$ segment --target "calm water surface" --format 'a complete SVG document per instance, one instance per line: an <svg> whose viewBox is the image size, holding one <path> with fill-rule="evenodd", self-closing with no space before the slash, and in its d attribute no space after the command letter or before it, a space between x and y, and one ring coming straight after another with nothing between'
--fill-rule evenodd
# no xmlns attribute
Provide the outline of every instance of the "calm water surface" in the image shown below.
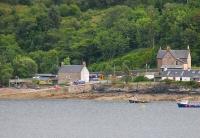
<svg viewBox="0 0 200 138"><path fill-rule="evenodd" d="M0 101L0 138L200 138L200 109L181 109L177 108L176 103L161 102L145 104L130 104L127 102L106 102L71 100L27 100L23 101Z"/></svg>

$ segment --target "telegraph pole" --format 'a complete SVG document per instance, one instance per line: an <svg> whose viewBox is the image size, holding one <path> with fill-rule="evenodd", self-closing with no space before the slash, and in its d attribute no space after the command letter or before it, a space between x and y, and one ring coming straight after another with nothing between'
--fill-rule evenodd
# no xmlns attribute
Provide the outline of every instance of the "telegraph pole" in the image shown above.
<svg viewBox="0 0 200 138"><path fill-rule="evenodd" d="M148 64L146 62L146 71L147 73Z"/></svg>
<svg viewBox="0 0 200 138"><path fill-rule="evenodd" d="M115 63L114 66L114 78L116 73L115 72Z"/></svg>

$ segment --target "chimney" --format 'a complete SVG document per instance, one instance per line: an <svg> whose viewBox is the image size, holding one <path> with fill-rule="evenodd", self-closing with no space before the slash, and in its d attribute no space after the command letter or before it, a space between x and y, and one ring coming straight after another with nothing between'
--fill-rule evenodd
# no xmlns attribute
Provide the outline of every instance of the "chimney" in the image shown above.
<svg viewBox="0 0 200 138"><path fill-rule="evenodd" d="M190 50L190 46L188 44L187 49Z"/></svg>
<svg viewBox="0 0 200 138"><path fill-rule="evenodd" d="M86 62L84 61L83 60L82 65L84 65L85 68L86 66Z"/></svg>
<svg viewBox="0 0 200 138"><path fill-rule="evenodd" d="M167 46L167 51L170 51L171 48L169 47L171 46Z"/></svg>

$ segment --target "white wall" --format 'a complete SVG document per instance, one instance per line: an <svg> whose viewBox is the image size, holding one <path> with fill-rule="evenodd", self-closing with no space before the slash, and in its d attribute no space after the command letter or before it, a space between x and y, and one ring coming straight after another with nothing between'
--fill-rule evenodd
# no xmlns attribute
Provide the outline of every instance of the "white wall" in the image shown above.
<svg viewBox="0 0 200 138"><path fill-rule="evenodd" d="M182 81L191 81L190 77L182 77ZM167 80L165 79L173 80L173 77L162 77L162 80ZM175 81L181 81L181 78L179 77L177 77L176 76Z"/></svg>
<svg viewBox="0 0 200 138"><path fill-rule="evenodd" d="M170 80L174 80L174 78L172 77L162 77L162 80L168 80L166 79Z"/></svg>
<svg viewBox="0 0 200 138"><path fill-rule="evenodd" d="M84 66L81 72L81 80L86 81L84 82L89 82L89 72L87 68L85 67Z"/></svg>
<svg viewBox="0 0 200 138"><path fill-rule="evenodd" d="M146 73L145 77L149 79L154 79L154 75L147 75Z"/></svg>
<svg viewBox="0 0 200 138"><path fill-rule="evenodd" d="M167 79L171 80L175 80L174 79L173 77L167 77Z"/></svg>
<svg viewBox="0 0 200 138"><path fill-rule="evenodd" d="M173 80L173 77L162 77L162 80L167 80L165 79L172 80Z"/></svg>
<svg viewBox="0 0 200 138"><path fill-rule="evenodd" d="M182 77L182 81L190 81L190 77Z"/></svg>
<svg viewBox="0 0 200 138"><path fill-rule="evenodd" d="M175 77L175 81L180 81L180 77Z"/></svg>
<svg viewBox="0 0 200 138"><path fill-rule="evenodd" d="M166 80L168 78L166 77L162 77L162 80Z"/></svg>

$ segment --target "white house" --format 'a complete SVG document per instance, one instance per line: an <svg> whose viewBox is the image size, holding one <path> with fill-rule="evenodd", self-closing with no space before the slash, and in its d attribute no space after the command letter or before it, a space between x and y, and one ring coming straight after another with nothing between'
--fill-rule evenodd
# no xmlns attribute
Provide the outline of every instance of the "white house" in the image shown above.
<svg viewBox="0 0 200 138"><path fill-rule="evenodd" d="M87 82L89 82L89 72L87 68L85 63L82 64L84 65L62 65L59 70L58 73L58 84L64 84L68 82L73 82L77 80L81 80Z"/></svg>

